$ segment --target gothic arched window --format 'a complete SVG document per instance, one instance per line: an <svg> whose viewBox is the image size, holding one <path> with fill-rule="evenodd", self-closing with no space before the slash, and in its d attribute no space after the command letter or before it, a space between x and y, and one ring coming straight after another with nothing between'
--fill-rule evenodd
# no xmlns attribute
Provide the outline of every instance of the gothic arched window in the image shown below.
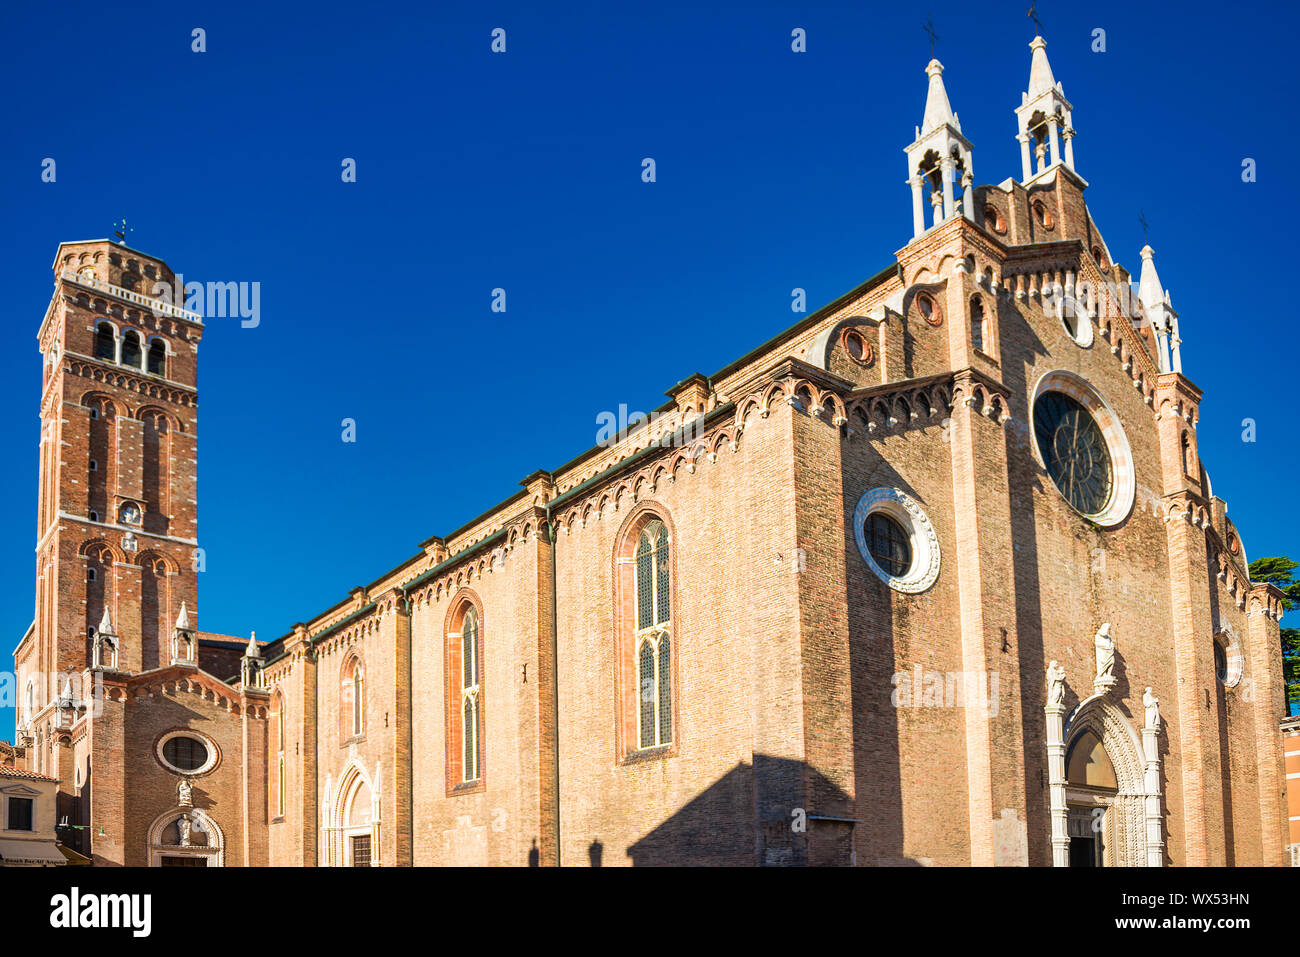
<svg viewBox="0 0 1300 957"><path fill-rule="evenodd" d="M116 347L113 327L108 322L102 322L97 325L95 340L94 356L99 359L114 361L116 357Z"/></svg>
<svg viewBox="0 0 1300 957"><path fill-rule="evenodd" d="M467 593L453 603L452 610L447 620L445 642L447 728L447 791L478 789L483 786L485 749L483 732L484 720L484 636L481 612L476 600Z"/></svg>
<svg viewBox="0 0 1300 957"><path fill-rule="evenodd" d="M128 330L123 336L122 345L121 364L138 368L142 366L142 348L139 335L135 330Z"/></svg>
<svg viewBox="0 0 1300 957"><path fill-rule="evenodd" d="M666 745L672 741L671 659L671 580L668 531L663 523L656 520L647 524L638 537L636 563L637 620L636 624L638 747L644 749Z"/></svg>
<svg viewBox="0 0 1300 957"><path fill-rule="evenodd" d="M167 353L165 343L162 339L156 338L150 342L147 360L147 371L151 374L161 376L165 374L166 357Z"/></svg>
<svg viewBox="0 0 1300 957"><path fill-rule="evenodd" d="M341 675L340 694L340 715L342 719L342 734L345 739L365 734L365 686L364 665L360 658L354 654L346 661Z"/></svg>
<svg viewBox="0 0 1300 957"><path fill-rule="evenodd" d="M465 614L461 638L461 658L462 672L461 695L463 765L463 781L474 781L479 777L479 711L480 669L478 639L478 622L476 610L471 606Z"/></svg>

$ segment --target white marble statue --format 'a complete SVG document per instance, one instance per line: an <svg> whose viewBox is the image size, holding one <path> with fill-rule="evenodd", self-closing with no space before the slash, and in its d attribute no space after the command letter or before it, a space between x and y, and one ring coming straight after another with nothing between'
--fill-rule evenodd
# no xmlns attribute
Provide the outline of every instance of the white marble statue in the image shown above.
<svg viewBox="0 0 1300 957"><path fill-rule="evenodd" d="M1065 692L1065 670L1056 660L1052 660L1047 670L1048 693L1047 698L1047 703L1052 706L1063 705Z"/></svg>
<svg viewBox="0 0 1300 957"><path fill-rule="evenodd" d="M178 805L185 807L192 806L192 784L188 778L182 777L178 785Z"/></svg>
<svg viewBox="0 0 1300 957"><path fill-rule="evenodd" d="M1116 642L1110 635L1110 623L1104 623L1097 631L1094 641L1096 652L1097 680L1112 680L1116 655Z"/></svg>
<svg viewBox="0 0 1300 957"><path fill-rule="evenodd" d="M1153 694L1151 687L1146 687L1143 697L1143 703L1145 707L1145 728L1159 731L1161 722L1158 697Z"/></svg>
<svg viewBox="0 0 1300 957"><path fill-rule="evenodd" d="M190 846L191 842L191 823L188 815L184 815L179 818L178 823L180 835L180 842L181 846Z"/></svg>

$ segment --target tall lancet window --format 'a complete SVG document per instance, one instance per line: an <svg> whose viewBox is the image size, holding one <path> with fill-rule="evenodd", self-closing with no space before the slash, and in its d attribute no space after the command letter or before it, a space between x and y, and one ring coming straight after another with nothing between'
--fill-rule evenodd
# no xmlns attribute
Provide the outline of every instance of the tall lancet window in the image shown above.
<svg viewBox="0 0 1300 957"><path fill-rule="evenodd" d="M671 580L668 531L664 524L656 520L646 525L638 539L636 554L636 593L637 609L636 650L638 747L643 749L667 745L672 739L671 658Z"/></svg>
<svg viewBox="0 0 1300 957"><path fill-rule="evenodd" d="M463 780L467 782L478 780L480 774L479 759L480 732L479 725L480 671L478 636L479 632L477 611L471 606L465 614L461 636L462 670L461 708L462 714Z"/></svg>

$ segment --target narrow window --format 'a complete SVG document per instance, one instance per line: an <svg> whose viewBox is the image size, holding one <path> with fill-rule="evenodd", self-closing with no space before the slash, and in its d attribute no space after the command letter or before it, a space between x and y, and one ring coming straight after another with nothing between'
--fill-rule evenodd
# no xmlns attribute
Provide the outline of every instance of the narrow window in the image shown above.
<svg viewBox="0 0 1300 957"><path fill-rule="evenodd" d="M976 350L984 352L985 348L984 326L985 322L983 302L980 297L976 296L971 298L971 307L970 314L972 347Z"/></svg>
<svg viewBox="0 0 1300 957"><path fill-rule="evenodd" d="M121 364L138 368L142 365L142 350L139 335L135 330L129 330L123 335L122 346Z"/></svg>
<svg viewBox="0 0 1300 957"><path fill-rule="evenodd" d="M644 749L665 745L672 741L671 656L670 620L671 609L670 555L667 528L661 522L653 521L639 535L636 558L637 625L636 650L638 747Z"/></svg>
<svg viewBox="0 0 1300 957"><path fill-rule="evenodd" d="M163 376L165 372L166 352L165 342L161 339L155 339L149 344L147 370L151 374Z"/></svg>
<svg viewBox="0 0 1300 957"><path fill-rule="evenodd" d="M364 734L364 668L359 662L354 666L353 693L352 729L353 736Z"/></svg>
<svg viewBox="0 0 1300 957"><path fill-rule="evenodd" d="M463 777L464 782L476 781L480 776L480 752L480 663L478 659L478 624L476 608L470 606L465 614L461 637L462 683L461 705L462 715Z"/></svg>
<svg viewBox="0 0 1300 957"><path fill-rule="evenodd" d="M112 361L116 358L115 338L113 328L109 323L102 322L97 325L95 341L94 354L96 358Z"/></svg>

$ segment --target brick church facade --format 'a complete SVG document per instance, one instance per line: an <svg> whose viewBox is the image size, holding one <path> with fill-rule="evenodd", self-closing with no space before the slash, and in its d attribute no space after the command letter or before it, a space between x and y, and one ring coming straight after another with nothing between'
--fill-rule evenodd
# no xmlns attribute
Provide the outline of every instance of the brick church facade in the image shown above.
<svg viewBox="0 0 1300 957"><path fill-rule="evenodd" d="M60 814L83 828L63 837L100 864L365 866L459 864L1278 865L1287 851L1279 591L1249 580L1245 547L1196 450L1200 391L1182 369L1178 318L1146 247L1137 284L1114 260L1083 198L1087 184L1074 165L1072 109L1037 37L1017 119L1022 175L981 187L937 60L929 63L925 115L907 152L914 235L880 273L717 373L681 380L653 416L556 469L526 476L518 493L266 644L198 631L197 362L201 317L151 293L176 278L162 261L108 241L61 244L39 344L45 361L34 624L17 647L19 761L59 781Z"/></svg>

